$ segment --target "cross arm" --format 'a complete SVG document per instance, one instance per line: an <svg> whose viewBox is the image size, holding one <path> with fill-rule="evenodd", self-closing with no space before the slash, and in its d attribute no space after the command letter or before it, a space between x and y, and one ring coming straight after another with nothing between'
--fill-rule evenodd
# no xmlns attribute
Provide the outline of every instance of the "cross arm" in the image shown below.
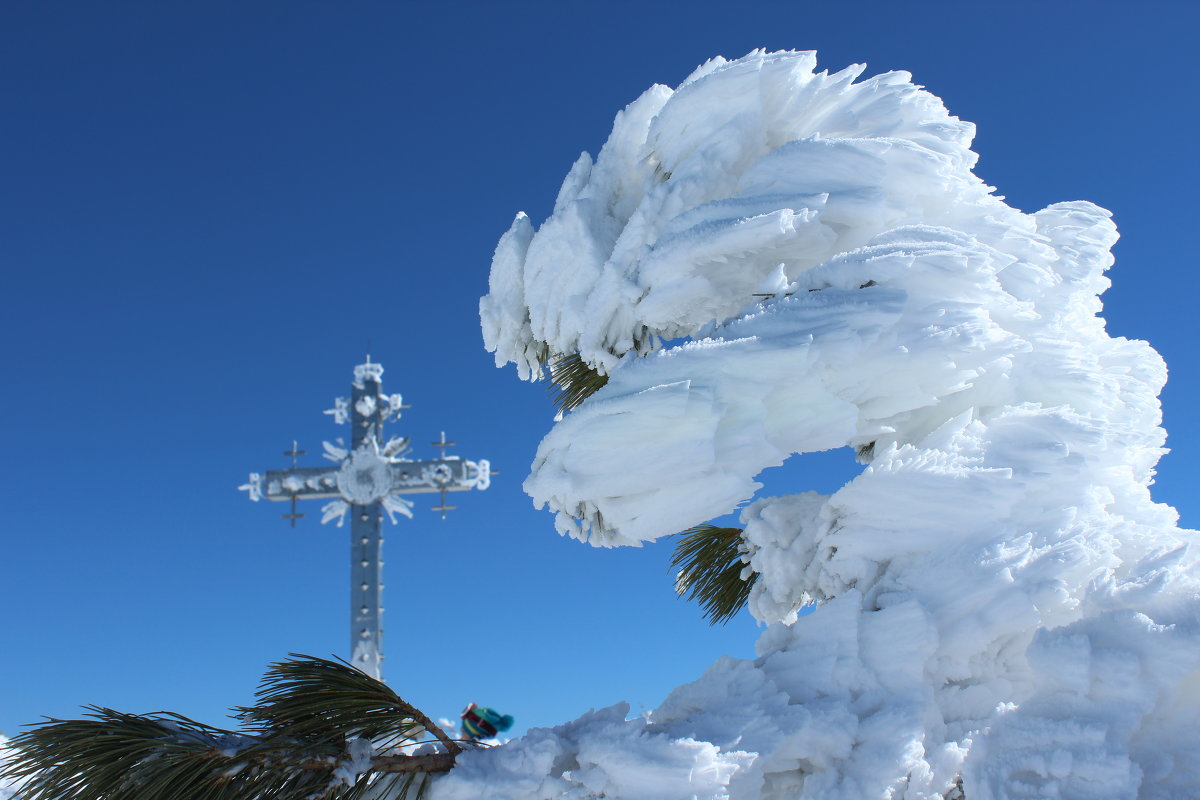
<svg viewBox="0 0 1200 800"><path fill-rule="evenodd" d="M333 498L340 496L337 483L339 468L334 467L297 467L279 470L267 470L262 482L262 496L269 500L278 501L286 501L292 498L305 499Z"/></svg>
<svg viewBox="0 0 1200 800"><path fill-rule="evenodd" d="M425 493L447 491L466 491L472 489L486 489L490 483L490 465L485 459L475 462L454 457L423 461L401 461L389 465L392 478L393 493Z"/></svg>
<svg viewBox="0 0 1200 800"><path fill-rule="evenodd" d="M373 502L391 494L435 493L445 491L466 491L472 489L486 489L490 483L490 465L485 459L477 462L451 457L423 461L405 460L391 461L367 451L358 451L337 466L321 467L300 467L267 471L261 482L261 495L271 501L289 501L293 498L302 499L338 498L361 504Z"/></svg>

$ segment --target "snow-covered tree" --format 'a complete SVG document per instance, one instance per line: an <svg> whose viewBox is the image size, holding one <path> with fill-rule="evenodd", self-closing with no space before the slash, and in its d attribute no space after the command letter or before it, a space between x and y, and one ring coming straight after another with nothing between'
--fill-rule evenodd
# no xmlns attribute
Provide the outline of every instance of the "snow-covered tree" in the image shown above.
<svg viewBox="0 0 1200 800"><path fill-rule="evenodd" d="M621 706L468 758L437 784L436 797L777 798L1177 798L1197 795L1200 777L1200 568L1173 509L1153 502L1148 489L1165 440L1158 401L1166 367L1148 344L1109 336L1098 314L1116 232L1107 212L1087 202L1059 203L1029 215L1009 206L974 174L973 129L899 71L856 82L864 68L816 73L813 52L754 53L735 61L712 59L674 90L656 85L620 112L598 157L580 156L562 185L551 216L537 229L520 213L497 247L481 316L486 347L529 380L549 371L562 390L560 419L541 443L524 489L555 513L559 532L598 546L638 545L741 509L740 551L751 613L766 626L753 661L723 659L644 719L627 721ZM758 473L797 453L853 447L865 468L838 492L756 498Z"/></svg>

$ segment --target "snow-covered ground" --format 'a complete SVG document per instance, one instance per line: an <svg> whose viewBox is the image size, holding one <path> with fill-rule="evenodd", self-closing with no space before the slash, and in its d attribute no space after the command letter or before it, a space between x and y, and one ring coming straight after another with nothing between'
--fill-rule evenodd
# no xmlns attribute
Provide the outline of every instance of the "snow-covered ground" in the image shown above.
<svg viewBox="0 0 1200 800"><path fill-rule="evenodd" d="M560 532L599 546L637 545L742 507L748 568L759 574L750 609L766 625L753 660L723 659L641 719L620 705L464 758L433 792L436 798L942 798L1176 798L1197 796L1200 779L1200 570L1174 509L1154 503L1148 489L1164 444L1158 400L1166 367L1147 343L1109 337L1098 314L1117 233L1106 211L1086 202L1059 203L1030 215L1009 207L974 175L973 129L899 71L855 83L863 69L816 73L814 53L786 52L709 61L676 89L654 86L619 113L599 157L581 156L565 179L552 215L538 229L521 213L498 245L481 316L486 347L530 379L546 355L576 353L610 377L607 386L557 423L541 444L525 489L555 514ZM756 474L791 455L848 446L860 451L863 473L835 493L756 498ZM798 620L796 610L812 600L819 610Z"/></svg>
<svg viewBox="0 0 1200 800"><path fill-rule="evenodd" d="M16 789L14 784L0 776L0 800L8 800L14 796ZM9 739L0 733L0 769L6 764L6 755Z"/></svg>

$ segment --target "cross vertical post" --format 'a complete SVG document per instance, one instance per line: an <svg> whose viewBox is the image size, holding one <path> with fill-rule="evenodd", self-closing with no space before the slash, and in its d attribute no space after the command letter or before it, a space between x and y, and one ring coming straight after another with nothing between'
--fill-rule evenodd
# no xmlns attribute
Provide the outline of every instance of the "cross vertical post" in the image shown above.
<svg viewBox="0 0 1200 800"><path fill-rule="evenodd" d="M351 504L350 561L350 641L351 663L376 678L382 678L383 638L383 593L382 572L383 542L382 529L383 507L381 498L367 503ZM378 448L382 438L383 410L380 406L382 366L371 364L368 356L366 363L355 370L350 403L350 416L352 451L362 448Z"/></svg>
<svg viewBox="0 0 1200 800"><path fill-rule="evenodd" d="M405 457L410 450L407 437L383 441L383 424L404 409L400 395L383 395L381 382L383 367L369 359L355 368L350 399L336 398L334 408L327 411L337 423L351 425L350 447L324 442L325 457L336 463L331 467L298 467L295 457L304 454L293 441L291 468L250 474L249 482L240 487L255 501L262 499L291 502L291 513L282 515L294 525L303 515L295 511L297 500L331 498L322 508L322 523L335 521L340 528L347 513L350 517L350 663L370 675L382 679L383 641L383 520L385 513L394 524L396 512L411 518L413 503L398 496L403 494L439 493L442 499L436 510L446 517L445 493L489 488L491 469L487 460L469 461L444 453L452 444L441 435L439 458L419 461Z"/></svg>

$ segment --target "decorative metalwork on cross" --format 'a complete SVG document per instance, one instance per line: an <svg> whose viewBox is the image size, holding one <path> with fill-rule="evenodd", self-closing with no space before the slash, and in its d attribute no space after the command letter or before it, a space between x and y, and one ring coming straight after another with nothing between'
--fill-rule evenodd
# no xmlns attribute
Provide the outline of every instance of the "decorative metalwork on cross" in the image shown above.
<svg viewBox="0 0 1200 800"><path fill-rule="evenodd" d="M385 512L395 525L397 513L411 518L413 503L399 496L405 494L440 493L441 503L433 508L443 516L456 507L446 505L447 492L488 489L491 473L488 460L471 461L446 455L446 448L453 446L442 431L440 442L431 443L442 451L439 458L421 461L405 458L411 450L407 436L383 440L383 425L388 419L398 418L404 406L400 394L384 395L381 387L382 365L371 363L369 355L365 363L355 367L350 399L336 397L334 408L327 411L337 424L351 425L351 444L324 442L325 456L335 464L327 467L298 467L296 457L305 454L294 441L286 455L292 458L291 468L250 474L249 482L239 487L254 501L264 499L291 503L291 513L281 515L293 525L305 514L296 512L297 500L329 499L322 509L322 524L334 521L341 528L348 513L351 519L351 592L351 662L375 678L382 678L383 641L382 524Z"/></svg>

